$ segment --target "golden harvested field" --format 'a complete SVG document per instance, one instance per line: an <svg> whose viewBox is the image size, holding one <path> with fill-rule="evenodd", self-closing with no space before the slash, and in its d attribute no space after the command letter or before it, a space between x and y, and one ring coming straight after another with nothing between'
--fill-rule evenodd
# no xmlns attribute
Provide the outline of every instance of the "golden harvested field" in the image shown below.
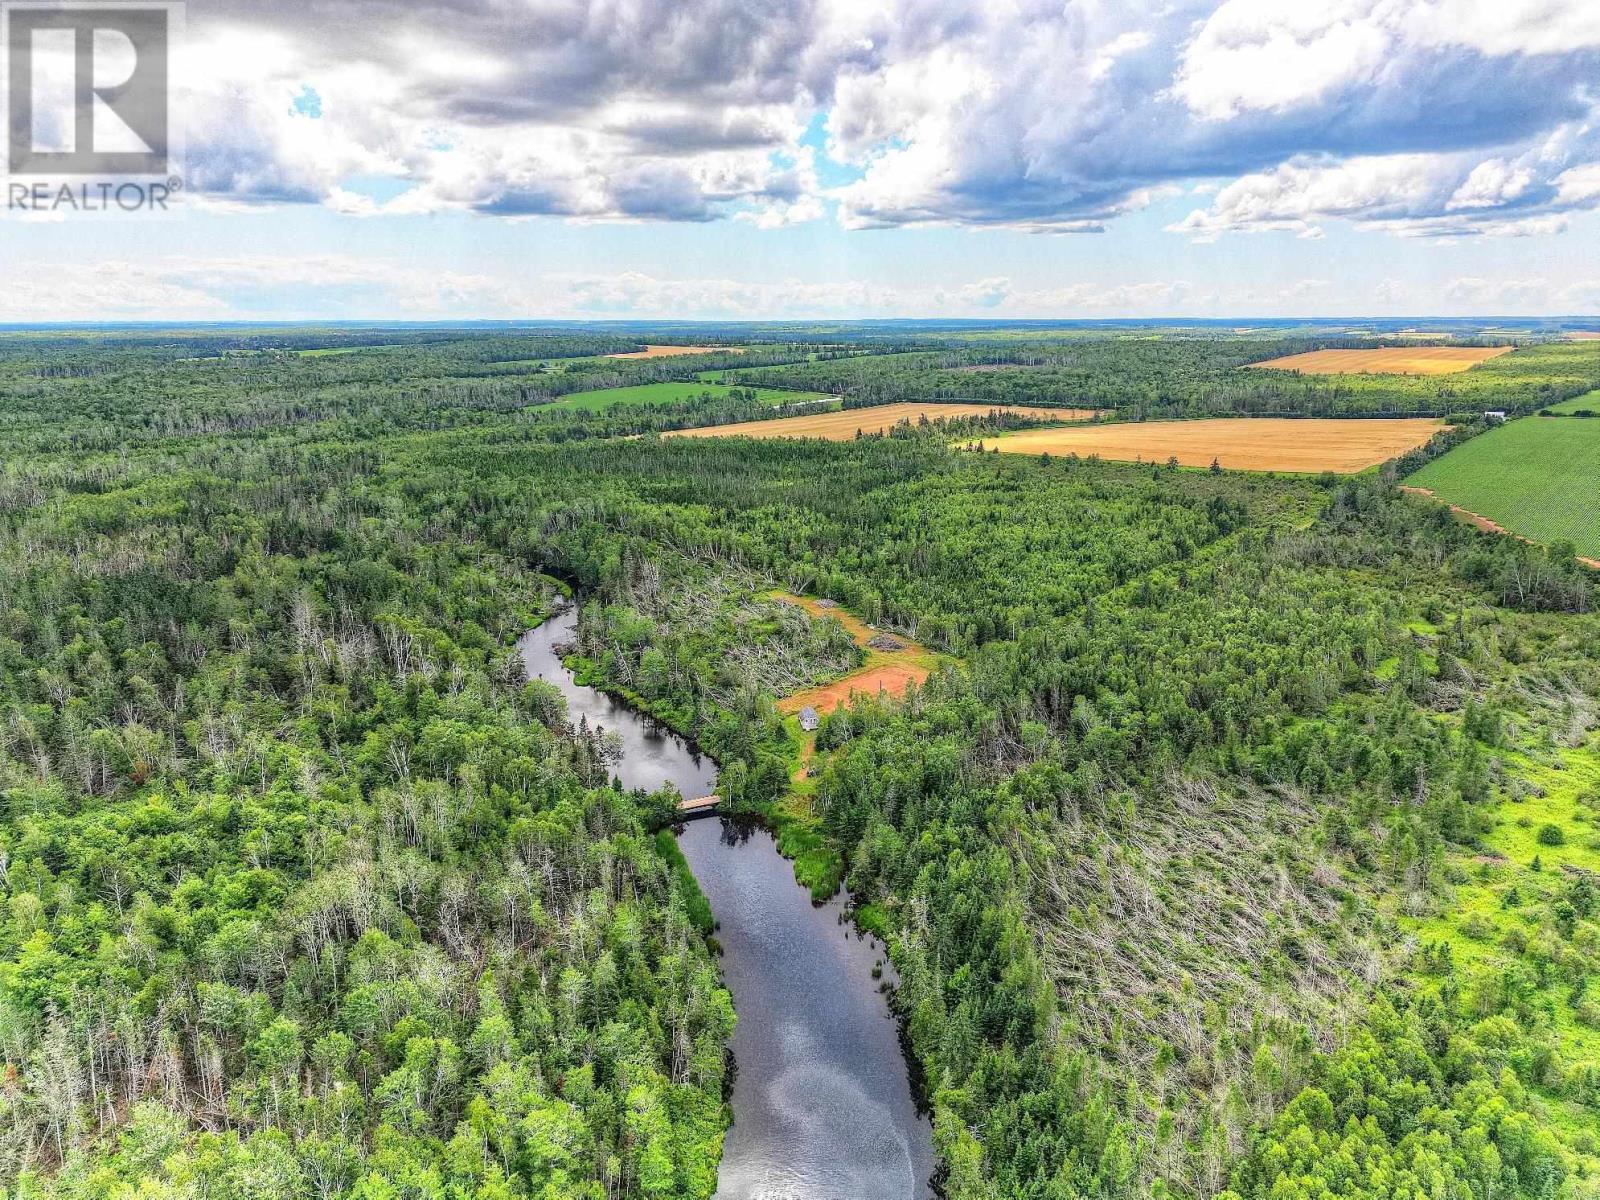
<svg viewBox="0 0 1600 1200"><path fill-rule="evenodd" d="M997 410L1052 420L1085 420L1096 416L1094 410L1026 407L962 403L945 404L904 402L879 406L817 413L765 421L755 421L674 431L662 435L696 437L816 438L841 441L853 439L858 430L865 434L884 432L902 420L917 423L924 414L930 421L954 417L982 416Z"/></svg>
<svg viewBox="0 0 1600 1200"><path fill-rule="evenodd" d="M1252 368L1290 370L1305 374L1346 374L1350 373L1428 375L1450 374L1466 370L1484 361L1510 352L1513 347L1423 346L1403 346L1366 349L1330 349L1286 356L1247 365Z"/></svg>
<svg viewBox="0 0 1600 1200"><path fill-rule="evenodd" d="M613 359L648 359L717 352L742 352L739 348L718 346L646 344L644 350L609 354L602 357Z"/></svg>
<svg viewBox="0 0 1600 1200"><path fill-rule="evenodd" d="M1096 455L1104 459L1164 463L1173 455L1184 466L1208 467L1215 457L1224 468L1315 473L1325 471L1353 473L1378 464L1427 442L1445 426L1433 419L1325 419L1227 418L1190 421L1134 422L1027 431L988 441L988 447L1015 454Z"/></svg>

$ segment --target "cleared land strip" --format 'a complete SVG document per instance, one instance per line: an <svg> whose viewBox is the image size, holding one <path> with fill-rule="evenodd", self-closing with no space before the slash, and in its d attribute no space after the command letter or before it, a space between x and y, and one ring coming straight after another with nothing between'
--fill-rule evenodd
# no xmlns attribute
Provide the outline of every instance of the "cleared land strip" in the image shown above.
<svg viewBox="0 0 1600 1200"><path fill-rule="evenodd" d="M1440 499L1430 488L1402 485L1401 490L1409 494L1425 497L1446 505L1451 513L1461 518L1477 528L1485 531L1513 537L1528 544L1537 546L1542 544L1512 531L1483 515ZM1600 570L1600 559L1577 555L1577 561L1592 568Z"/></svg>
<svg viewBox="0 0 1600 1200"><path fill-rule="evenodd" d="M1037 407L995 404L902 402L892 404L760 421L754 421L673 431L662 436L696 437L815 438L840 441L852 440L858 432L867 435L885 432L904 419L914 424L925 417L930 421L961 417L979 417L998 411L1044 420L1067 421L1088 420L1097 415L1094 410Z"/></svg>
<svg viewBox="0 0 1600 1200"><path fill-rule="evenodd" d="M1545 545L1569 540L1579 555L1600 560L1600 419L1531 416L1509 422L1465 442L1410 476L1407 482L1417 488L1429 490L1441 500L1505 530Z"/></svg>
<svg viewBox="0 0 1600 1200"><path fill-rule="evenodd" d="M880 690L897 697L904 694L908 687L925 681L937 660L935 655L921 646L902 637L874 629L844 609L816 599L785 592L772 592L771 598L800 607L815 619L836 619L868 655L863 666L835 681L786 696L778 701L777 708L786 715L793 715L809 705L823 715L849 701L852 693L876 697Z"/></svg>
<svg viewBox="0 0 1600 1200"><path fill-rule="evenodd" d="M692 402L706 396L721 400L732 399L736 393L752 397L758 402L772 407L837 403L839 397L821 393L738 386L709 382L684 382L680 381L637 385L572 393L539 408L543 410L576 410L602 412L614 406L655 405Z"/></svg>
<svg viewBox="0 0 1600 1200"><path fill-rule="evenodd" d="M1483 362L1511 351L1514 347L1424 346L1403 346L1366 349L1329 349L1285 356L1247 365L1252 368L1287 370L1305 374L1342 374L1355 373L1429 375L1449 374L1467 370Z"/></svg>
<svg viewBox="0 0 1600 1200"><path fill-rule="evenodd" d="M602 356L611 359L647 359L722 352L735 353L742 353L744 348L724 346L646 344L640 351L620 352Z"/></svg>
<svg viewBox="0 0 1600 1200"><path fill-rule="evenodd" d="M1325 471L1353 473L1376 465L1421 445L1445 427L1433 419L1323 419L1221 418L1195 421L1129 422L1026 431L993 439L985 445L1007 453L1098 456L1104 459L1163 463L1174 456L1184 466L1209 466L1215 458L1223 468L1314 473Z"/></svg>

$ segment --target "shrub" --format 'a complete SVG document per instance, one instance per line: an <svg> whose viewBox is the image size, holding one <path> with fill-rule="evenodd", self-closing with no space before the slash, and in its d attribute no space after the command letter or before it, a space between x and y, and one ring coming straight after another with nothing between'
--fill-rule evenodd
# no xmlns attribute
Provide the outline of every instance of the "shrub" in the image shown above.
<svg viewBox="0 0 1600 1200"><path fill-rule="evenodd" d="M1537 836L1537 840L1540 845L1550 847L1564 846L1566 840L1563 829L1558 825L1551 823L1546 823L1540 827Z"/></svg>
<svg viewBox="0 0 1600 1200"><path fill-rule="evenodd" d="M1481 913L1473 913L1462 922L1461 929L1466 936L1477 941L1486 940L1494 934L1495 930L1494 923Z"/></svg>

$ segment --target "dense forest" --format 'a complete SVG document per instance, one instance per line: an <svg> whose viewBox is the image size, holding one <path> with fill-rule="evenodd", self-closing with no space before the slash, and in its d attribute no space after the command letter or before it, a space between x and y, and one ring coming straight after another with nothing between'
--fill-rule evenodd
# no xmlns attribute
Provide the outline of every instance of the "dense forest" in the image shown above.
<svg viewBox="0 0 1600 1200"><path fill-rule="evenodd" d="M971 453L934 427L841 443L658 439L666 423L735 419L739 400L619 413L539 413L573 367L590 388L728 369L734 356L607 361L633 334L495 331L209 332L0 338L0 797L0 1178L24 1197L709 1197L726 1125L732 1007L691 879L656 834L672 802L607 787L609 746L519 668L515 638L577 593L580 667L689 735L721 763L726 802L777 826L816 888L847 880L861 924L885 936L899 981L893 1000L932 1120L946 1197L1585 1197L1600 1177L1600 754L1600 631L1594 575L1559 555L1472 530L1397 491L1392 472L1311 479ZM755 346L747 377L874 399L955 378L971 397L1112 403L1132 414L1259 404L1305 411L1541 405L1600 383L1593 351L1537 345L1460 376L1318 392L1308 381L1221 371L1304 343L1111 337L908 345L905 333L828 331ZM826 598L945 657L923 688L826 715L807 792L795 794L796 738L774 700L856 662L840 626L764 600L775 587ZM1021 372L952 372L996 353Z"/></svg>
<svg viewBox="0 0 1600 1200"><path fill-rule="evenodd" d="M1303 375L1281 370L1240 370L1244 366L1289 354L1373 344L1344 337L1321 336L1295 339L1143 337L1037 341L1020 339L971 343L938 350L862 356L735 371L728 377L749 383L843 393L855 401L877 403L910 399L969 400L1002 403L1066 405L1113 409L1126 418L1280 414L1320 416L1438 416L1493 408L1526 413L1600 387L1600 356L1583 344L1537 343L1460 374L1436 376L1374 375Z"/></svg>

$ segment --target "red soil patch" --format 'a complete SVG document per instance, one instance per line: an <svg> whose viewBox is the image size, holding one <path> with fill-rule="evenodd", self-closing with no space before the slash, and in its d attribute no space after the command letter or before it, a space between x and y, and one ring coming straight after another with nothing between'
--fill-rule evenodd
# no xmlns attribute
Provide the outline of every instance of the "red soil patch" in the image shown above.
<svg viewBox="0 0 1600 1200"><path fill-rule="evenodd" d="M868 649L866 665L838 680L793 694L778 701L777 708L786 715L793 715L806 706L815 707L822 715L850 702L852 695L875 697L882 691L894 697L902 697L912 683L920 686L930 674L933 658L925 648L898 635L892 635L902 646L900 650L887 651ZM873 637L882 633L839 606L822 604L818 599L784 592L773 592L772 598L801 608L815 619L831 618L838 621L858 645L865 648Z"/></svg>
<svg viewBox="0 0 1600 1200"><path fill-rule="evenodd" d="M875 697L882 691L894 697L902 696L912 684L922 685L930 673L928 667L912 664L899 663L866 668L833 682L788 696L778 702L777 709L786 715L792 715L805 706L815 707L820 714L825 714L842 705L848 705L855 694Z"/></svg>

